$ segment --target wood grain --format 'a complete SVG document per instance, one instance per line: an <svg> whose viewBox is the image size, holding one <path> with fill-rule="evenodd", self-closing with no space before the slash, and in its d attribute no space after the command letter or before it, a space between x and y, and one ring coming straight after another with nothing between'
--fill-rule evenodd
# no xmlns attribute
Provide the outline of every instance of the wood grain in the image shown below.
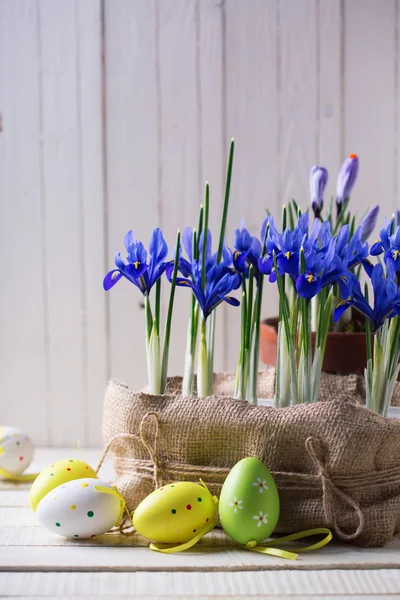
<svg viewBox="0 0 400 600"><path fill-rule="evenodd" d="M281 202L278 196L277 178L278 160L277 146L279 133L277 76L277 17L275 0L254 0L244 3L239 0L231 0L226 5L226 40L227 132L235 138L236 148L232 185L227 241L232 245L234 229L240 228L242 219L250 233L259 237L262 223L265 217L267 208L272 212L280 211ZM237 364L240 340L240 310L228 306L226 310L228 326L226 334L227 342L226 346L228 370L234 370ZM264 298L264 316L273 316L277 310L276 286L266 283Z"/></svg>
<svg viewBox="0 0 400 600"><path fill-rule="evenodd" d="M126 256L123 240L127 230L132 229L136 238L143 241L147 248L151 232L160 222L158 179L159 125L157 119L158 102L157 98L155 40L155 12L154 3L147 0L105 0L104 24L105 28L105 69L107 208L105 217L107 225L107 248L105 272L114 267L114 255L117 251ZM142 388L147 382L144 325L143 299L138 289L126 280L122 280L108 293L110 340L109 351L111 376L120 379L136 389Z"/></svg>
<svg viewBox="0 0 400 600"><path fill-rule="evenodd" d="M84 126L80 117L80 99L77 78L77 68L80 60L77 43L76 19L77 2L64 3L60 0L40 0L39 9L41 46L43 133L43 229L48 297L49 350L48 364L50 373L49 434L51 441L61 445L73 436L77 440L84 439L85 432L84 411L85 402L84 373L84 330L82 326L83 307L82 240L80 227L82 200L80 152L80 125Z"/></svg>
<svg viewBox="0 0 400 600"><path fill-rule="evenodd" d="M200 183L199 106L198 83L199 71L196 67L197 62L196 49L197 42L196 19L196 3L191 0L182 0L178 3L173 0L156 0L158 45L160 121L161 134L160 145L160 163L162 167L162 175L159 199L161 203L161 221L164 233L172 248L178 227L183 231L186 226L197 227L198 211L204 197L204 187ZM188 323L191 301L191 291L182 287L176 290L169 366L171 375L183 373L184 358ZM164 301L166 306L169 296L169 285L166 281L164 285Z"/></svg>
<svg viewBox="0 0 400 600"><path fill-rule="evenodd" d="M231 599L265 597L265 590L268 589L268 598L297 598L301 600L307 598L322 599L333 594L337 597L365 598L376 597L383 598L399 591L398 583L395 571L382 570L366 572L337 571L303 572L261 572L256 574L252 572L232 573L182 573L152 573L151 577L145 573L29 573L22 577L17 573L0 574L0 588L10 595L46 597L124 597L134 590L136 598L190 598L194 600L204 600L213 596Z"/></svg>
<svg viewBox="0 0 400 600"><path fill-rule="evenodd" d="M48 335L46 306L47 298L46 267L43 246L44 225L42 199L41 154L41 138L40 43L37 24L38 14L36 5L28 0L16 3L11 0L1 0L0 5L0 108L2 124L0 135L0 275L2 283L0 298L0 422L12 424L30 432L35 442L50 442L48 371Z"/></svg>
<svg viewBox="0 0 400 600"><path fill-rule="evenodd" d="M100 0L89 0L77 3L76 30L78 48L77 83L79 90L80 105L79 120L80 140L79 144L81 209L80 214L80 247L82 259L82 296L83 366L84 403L82 407L84 422L84 436L82 442L85 446L99 447L102 443L101 432L101 407L105 385L110 375L107 362L107 348L109 344L108 331L105 326L106 320L106 296L101 284L107 267L104 263L105 249L104 177L103 144L102 68L102 39L101 4Z"/></svg>
<svg viewBox="0 0 400 600"><path fill-rule="evenodd" d="M394 135L395 91L394 48L395 40L395 0L388 0L379 4L379 11L374 0L357 0L344 3L345 11L344 63L345 67L344 90L344 142L346 154L352 151L360 155L360 171L358 181L351 199L351 205L361 213L369 207L383 203L381 218L391 215L393 204L398 207L398 196L393 200L393 184L396 165L392 155L397 142Z"/></svg>

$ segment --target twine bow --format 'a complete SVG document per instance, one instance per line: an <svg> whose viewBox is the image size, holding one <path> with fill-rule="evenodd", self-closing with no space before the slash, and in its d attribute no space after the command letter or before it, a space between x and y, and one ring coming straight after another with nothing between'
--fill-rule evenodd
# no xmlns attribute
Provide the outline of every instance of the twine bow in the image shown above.
<svg viewBox="0 0 400 600"><path fill-rule="evenodd" d="M326 521L329 526L333 528L338 537L344 540L350 540L356 538L362 531L364 527L364 516L358 503L349 495L341 491L334 483L330 477L325 465L322 445L318 438L310 437L304 442L309 455L318 469L318 474L321 478L323 507ZM356 531L350 534L345 532L339 527L335 514L334 505L334 495L353 509L357 520L358 525Z"/></svg>

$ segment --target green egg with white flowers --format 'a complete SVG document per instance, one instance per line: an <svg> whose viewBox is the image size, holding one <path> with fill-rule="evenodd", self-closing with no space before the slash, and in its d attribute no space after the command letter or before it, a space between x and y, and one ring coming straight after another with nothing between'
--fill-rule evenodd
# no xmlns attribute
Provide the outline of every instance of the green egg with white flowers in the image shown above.
<svg viewBox="0 0 400 600"><path fill-rule="evenodd" d="M279 513L279 495L274 479L265 464L256 458L250 457L241 460L232 468L223 485L220 497L219 510L221 523L228 536L240 545L245 545L252 541L260 543L270 537L278 523Z"/></svg>

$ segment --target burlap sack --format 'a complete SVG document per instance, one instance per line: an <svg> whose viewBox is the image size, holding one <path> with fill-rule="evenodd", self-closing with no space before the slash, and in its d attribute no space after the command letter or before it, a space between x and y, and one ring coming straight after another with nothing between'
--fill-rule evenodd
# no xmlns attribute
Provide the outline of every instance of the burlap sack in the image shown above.
<svg viewBox="0 0 400 600"><path fill-rule="evenodd" d="M264 461L272 472L279 490L281 510L277 533L289 533L320 526L330 527L337 538L363 546L382 546L400 533L400 420L384 418L358 404L356 400L335 400L280 409L258 406L223 396L206 398L184 397L177 395L155 396L134 392L118 382L111 382L106 392L104 414L104 439L113 454L118 486L130 509L134 509L143 498L158 486L172 481L203 479L213 493L218 494L231 467L243 457L254 456Z"/></svg>

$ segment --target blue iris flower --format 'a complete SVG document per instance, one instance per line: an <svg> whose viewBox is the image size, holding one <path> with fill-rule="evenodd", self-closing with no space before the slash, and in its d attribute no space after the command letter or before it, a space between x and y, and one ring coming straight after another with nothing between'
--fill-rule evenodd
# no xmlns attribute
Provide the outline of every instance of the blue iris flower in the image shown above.
<svg viewBox="0 0 400 600"><path fill-rule="evenodd" d="M349 274L349 284L348 289L350 293L349 297L338 304L334 312L334 319L336 323L345 311L352 305L356 308L372 321L376 330L380 327L386 319L394 316L394 311L390 296L393 291L390 281L392 280L385 277L382 265L378 264L373 267L371 274L371 280L374 296L374 307L370 306L361 290L360 282L354 274Z"/></svg>
<svg viewBox="0 0 400 600"><path fill-rule="evenodd" d="M123 277L127 279L137 287L144 294L149 294L152 287L165 271L170 262L164 262L168 252L168 247L160 229L156 228L152 234L149 245L149 261L147 262L148 255L142 242L134 240L133 232L129 231L124 238L124 242L127 254L126 263L122 258L120 253L115 254L115 263L117 268L110 271L105 277L103 281L103 286L106 291L110 289Z"/></svg>
<svg viewBox="0 0 400 600"><path fill-rule="evenodd" d="M296 283L296 289L299 295L307 299L311 299L319 293L321 289L328 285L337 282L343 293L347 295L349 276L352 274L347 271L346 266L335 253L336 238L332 238L327 248L322 251L313 249L304 253L305 271L298 276Z"/></svg>
<svg viewBox="0 0 400 600"><path fill-rule="evenodd" d="M235 268L238 272L248 274L248 269L250 264L253 265L254 270L254 274L257 278L259 273L258 262L262 252L262 246L260 241L255 236L251 236L247 229L242 226L240 229L236 229L234 233L234 242L233 263Z"/></svg>
<svg viewBox="0 0 400 600"><path fill-rule="evenodd" d="M200 261L192 260L190 267L190 277L178 277L175 285L191 288L199 304L205 319L209 316L214 309L223 301L234 306L239 306L240 302L236 298L229 296L232 291L239 288L241 283L241 278L239 274L230 269L226 259L229 254L225 253L225 257L220 264L217 264L216 257L212 257L207 263L205 288L203 290L202 279L202 267ZM171 282L172 279L173 264L167 267L167 277Z"/></svg>
<svg viewBox="0 0 400 600"><path fill-rule="evenodd" d="M371 248L371 255L379 255L383 252L385 252L384 259L389 269L395 272L400 271L400 227L397 226L393 234L391 234L393 219L383 225L385 226L380 230L380 240L375 243Z"/></svg>
<svg viewBox="0 0 400 600"><path fill-rule="evenodd" d="M276 275L273 268L273 255L275 253L280 275L287 273L295 280L299 272L299 262L300 250L308 234L309 220L308 214L304 213L300 217L297 225L293 230L287 229L280 235L274 221L270 218L268 235L266 239L266 252L264 256L258 260L258 268L264 274L269 275L270 282L276 282Z"/></svg>

